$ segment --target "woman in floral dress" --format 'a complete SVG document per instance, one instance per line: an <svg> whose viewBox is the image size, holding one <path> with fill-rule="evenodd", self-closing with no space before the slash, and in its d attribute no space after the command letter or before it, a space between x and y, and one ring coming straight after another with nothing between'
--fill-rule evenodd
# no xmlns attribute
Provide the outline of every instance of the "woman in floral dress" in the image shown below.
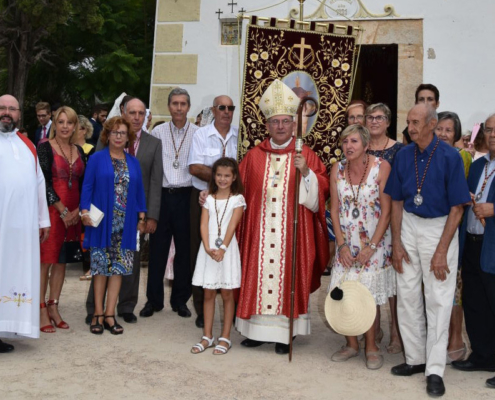
<svg viewBox="0 0 495 400"><path fill-rule="evenodd" d="M391 237L389 227L391 204L390 197L382 193L392 167L381 159L367 153L370 137L368 130L360 125L352 125L345 129L341 137L342 147L346 161L337 163L332 167L330 180L331 198L331 214L336 237L337 253L331 275L330 290L339 285L345 280L358 280L369 289L378 305L387 303L389 297L396 293L396 280L391 258ZM379 369L383 364L383 358L375 341L375 330L373 325L365 334L366 366L370 369ZM347 344L331 356L333 361L345 361L359 354L359 346L357 337L346 337Z"/></svg>

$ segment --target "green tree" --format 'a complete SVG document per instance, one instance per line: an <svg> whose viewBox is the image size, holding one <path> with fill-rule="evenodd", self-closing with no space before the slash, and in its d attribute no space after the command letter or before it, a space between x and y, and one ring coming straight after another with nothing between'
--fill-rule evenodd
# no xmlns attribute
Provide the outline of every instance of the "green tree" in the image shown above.
<svg viewBox="0 0 495 400"><path fill-rule="evenodd" d="M81 29L99 29L104 21L98 11L99 0L87 0L83 2L72 0L3 0L0 7L0 47L4 47L7 67L7 91L18 98L19 102L23 105L26 91L26 86L30 68L37 62L49 62L50 50L43 44L43 40L52 35L59 26L65 24L75 24Z"/></svg>
<svg viewBox="0 0 495 400"><path fill-rule="evenodd" d="M58 3L65 3L70 10L70 15L60 23L52 23L50 30L45 29L44 34L38 38L36 48L30 56L24 87L24 96L13 89L21 75L11 77L11 67L7 66L9 84L5 85L8 92L14 94L25 107L24 122L28 129L33 129L36 124L34 109L35 103L41 100L52 103L57 102L71 106L79 113L87 114L95 103L112 103L117 96L123 92L139 97L146 101L149 96L153 48L153 38L156 0L91 0L82 2L75 0L42 1L36 0L3 1L11 5L0 9L0 26L7 12L10 16L14 11L19 12L20 3L45 4L57 3L56 7L63 7ZM2 69L2 48L8 53L10 48L0 39L0 89L2 89L2 78L7 75ZM31 28L37 37L36 25ZM11 26L16 26L12 18Z"/></svg>

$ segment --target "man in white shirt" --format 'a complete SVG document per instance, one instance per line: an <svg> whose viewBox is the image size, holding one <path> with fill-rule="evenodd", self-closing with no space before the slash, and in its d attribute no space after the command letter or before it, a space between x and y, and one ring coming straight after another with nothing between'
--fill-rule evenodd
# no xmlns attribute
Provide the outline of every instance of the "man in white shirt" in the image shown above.
<svg viewBox="0 0 495 400"><path fill-rule="evenodd" d="M192 176L192 183L193 187L191 197L190 221L191 225L191 271L194 272L196 260L201 242L200 225L201 207L199 203L199 197L203 190L205 194L211 175L211 167L215 161L222 157L230 157L237 160L238 129L231 125L235 109L232 99L224 94L214 98L212 109L214 119L212 123L201 128L195 133L188 161L189 170ZM202 328L204 324L203 317L203 288L194 286L192 290L194 306L197 315L196 326Z"/></svg>
<svg viewBox="0 0 495 400"><path fill-rule="evenodd" d="M190 97L186 89L176 88L170 92L168 99L168 107L172 120L156 127L151 134L162 142L162 155L163 171L162 190L159 221L155 233L150 236L150 244L147 291L147 303L140 312L140 317L151 317L155 311L160 311L164 306L164 287L163 283L170 246L173 237L175 246L174 269L174 277L170 301L172 310L182 317L190 317L191 313L186 304L191 295L191 284L192 278L190 266L190 225L189 218L192 183L192 177L189 172L187 162L194 134L198 128L187 120L187 114L190 108Z"/></svg>

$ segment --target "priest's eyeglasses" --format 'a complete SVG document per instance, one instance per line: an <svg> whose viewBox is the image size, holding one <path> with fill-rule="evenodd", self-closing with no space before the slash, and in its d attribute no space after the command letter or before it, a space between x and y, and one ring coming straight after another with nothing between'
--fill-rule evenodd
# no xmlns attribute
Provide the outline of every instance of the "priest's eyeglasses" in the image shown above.
<svg viewBox="0 0 495 400"><path fill-rule="evenodd" d="M365 117L367 122L373 122L375 121L380 123L386 121L387 119L387 117L383 115L374 116L370 115L368 115Z"/></svg>
<svg viewBox="0 0 495 400"><path fill-rule="evenodd" d="M4 112L8 110L10 112L20 111L20 108L11 107L1 106L0 107L0 112Z"/></svg>
<svg viewBox="0 0 495 400"><path fill-rule="evenodd" d="M283 119L285 120L269 120L268 123L269 124L273 126L278 126L282 125L286 127L293 123L293 120L287 119Z"/></svg>
<svg viewBox="0 0 495 400"><path fill-rule="evenodd" d="M128 133L124 131L111 131L110 134L116 137L126 137Z"/></svg>
<svg viewBox="0 0 495 400"><path fill-rule="evenodd" d="M230 106L224 105L216 105L212 107L214 107L221 111L225 111L227 108L229 112L234 112L235 110L235 106L231 105Z"/></svg>

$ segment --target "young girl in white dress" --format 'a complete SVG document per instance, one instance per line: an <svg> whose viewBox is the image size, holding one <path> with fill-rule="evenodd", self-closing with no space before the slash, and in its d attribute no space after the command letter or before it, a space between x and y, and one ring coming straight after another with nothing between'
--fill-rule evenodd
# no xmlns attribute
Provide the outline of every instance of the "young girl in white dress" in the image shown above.
<svg viewBox="0 0 495 400"><path fill-rule="evenodd" d="M238 164L233 158L221 158L212 165L212 176L209 183L208 195L203 206L200 229L202 242L198 255L192 285L204 287L204 335L201 341L192 347L191 351L194 355L203 352L208 348L213 346L215 339L212 333L217 289L221 289L221 294L224 304L224 313L222 334L213 352L214 355L226 354L231 347L230 334L235 308L233 289L240 288L241 278L241 266L239 249L235 234L236 228L242 217L246 204L243 195L243 186L239 178Z"/></svg>

